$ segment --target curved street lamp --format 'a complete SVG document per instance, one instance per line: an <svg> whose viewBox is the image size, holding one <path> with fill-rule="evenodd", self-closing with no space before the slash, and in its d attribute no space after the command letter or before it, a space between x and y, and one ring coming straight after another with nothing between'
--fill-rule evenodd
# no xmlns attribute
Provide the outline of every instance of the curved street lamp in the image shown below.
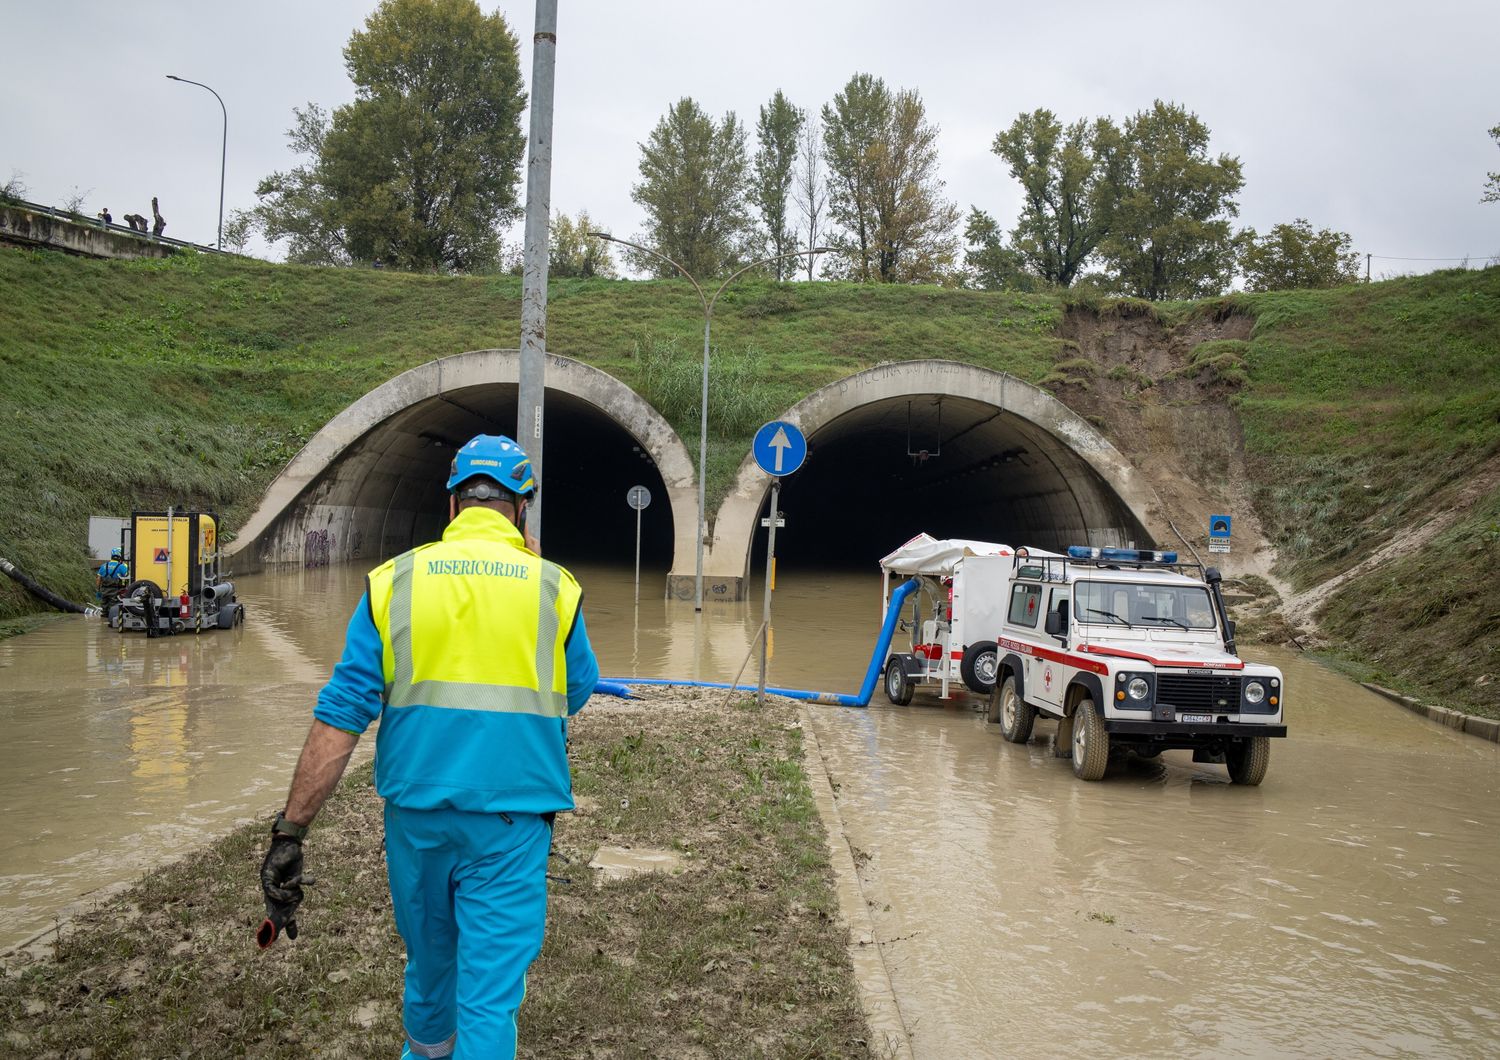
<svg viewBox="0 0 1500 1060"><path fill-rule="evenodd" d="M601 232L589 232L591 237L623 245L668 263L692 283L703 304L705 314L702 380L698 498L697 553L695 575L695 611L701 611L703 599L703 558L705 533L706 453L709 368L712 311L718 297L730 283L751 269L785 259L830 252L831 248L819 247L766 257L752 262L740 268L725 279L711 297L707 296L699 282L680 264L666 255L645 246Z"/></svg>
<svg viewBox="0 0 1500 1060"><path fill-rule="evenodd" d="M172 75L166 75L168 79L205 88L213 94L220 104L223 115L223 137L221 147L221 184L219 202L219 212L217 249L222 250L223 205L224 201L225 171L225 164L227 160L227 109L218 93L209 86L198 82Z"/></svg>

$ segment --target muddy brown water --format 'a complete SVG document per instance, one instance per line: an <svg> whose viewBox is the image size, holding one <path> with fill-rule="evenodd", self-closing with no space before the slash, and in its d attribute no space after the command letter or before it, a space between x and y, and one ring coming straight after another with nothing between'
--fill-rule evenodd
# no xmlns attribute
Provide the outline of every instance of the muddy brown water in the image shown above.
<svg viewBox="0 0 1500 1060"><path fill-rule="evenodd" d="M871 709L809 708L902 1012L919 1056L1241 1054L1500 1054L1500 748L1421 720L1306 661L1263 652L1288 671L1290 739L1276 742L1264 787L1232 788L1219 767L1193 764L1185 751L1113 768L1103 783L1083 785L1049 752L1053 725L1041 722L1030 745L1007 745L965 696L944 704L921 692L910 708L891 708L877 688ZM71 616L0 645L0 950L37 935L68 909L280 804L316 693L338 655L348 614L362 589L362 571L338 568L259 575L239 580L249 616L243 630L147 641ZM632 602L632 571L579 569L591 634L605 674L730 680L748 654L762 614L758 587L747 605L708 604L705 613L660 597L661 574L642 572L643 599ZM841 692L858 691L879 622L879 575L784 573L776 594L771 684Z"/></svg>

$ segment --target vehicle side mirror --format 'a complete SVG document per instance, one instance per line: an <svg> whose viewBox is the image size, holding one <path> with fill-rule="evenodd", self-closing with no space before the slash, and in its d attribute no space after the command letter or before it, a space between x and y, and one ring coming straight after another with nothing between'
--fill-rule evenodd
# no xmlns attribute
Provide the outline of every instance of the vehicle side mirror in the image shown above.
<svg viewBox="0 0 1500 1060"><path fill-rule="evenodd" d="M1050 636L1061 636L1066 634L1067 628L1067 620L1066 615L1057 611L1050 611L1045 617L1045 633Z"/></svg>
<svg viewBox="0 0 1500 1060"><path fill-rule="evenodd" d="M1229 620L1225 622L1227 633L1227 639L1232 642L1236 639L1236 632L1237 624L1235 620Z"/></svg>

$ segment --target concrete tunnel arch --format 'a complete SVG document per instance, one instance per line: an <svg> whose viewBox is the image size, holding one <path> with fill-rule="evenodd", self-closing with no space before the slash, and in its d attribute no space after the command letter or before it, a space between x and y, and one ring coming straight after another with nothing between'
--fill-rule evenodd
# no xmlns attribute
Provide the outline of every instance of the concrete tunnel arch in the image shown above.
<svg viewBox="0 0 1500 1060"><path fill-rule="evenodd" d="M320 564L377 560L440 537L448 509L442 483L454 448L476 433L514 434L520 370L520 351L487 349L439 358L409 370L362 395L319 430L275 479L228 551L241 572L272 564ZM634 516L625 505L625 492L634 482L622 477L616 498L607 492L614 484L587 473L562 472L568 460L580 467L598 455L568 450L574 432L556 430L563 423L587 418L595 430L617 430L635 443L618 455L653 492L652 506L662 505L670 515L670 531L658 514L664 564L696 555L697 473L687 450L673 428L634 390L605 372L571 358L548 354L546 368L548 445L543 459L544 533L550 545L558 526L553 513L589 511L582 533L609 538L613 520L628 524L629 546L634 547Z"/></svg>
<svg viewBox="0 0 1500 1060"><path fill-rule="evenodd" d="M784 481L780 506L787 515L787 530L778 532L779 563L795 555L798 539L852 549L841 565L869 565L918 531L1059 549L1071 544L1118 545L1149 541L1147 513L1161 508L1154 490L1096 428L1046 392L1009 374L950 360L927 359L881 364L825 386L791 407L781 418L798 426L808 439L809 457L803 468ZM741 595L753 565L764 564L761 523L771 481L748 454L712 524L705 564L706 585L721 597ZM671 587L679 597L692 589L678 576ZM834 563L821 546L802 553ZM968 503L953 504L955 493L964 493Z"/></svg>

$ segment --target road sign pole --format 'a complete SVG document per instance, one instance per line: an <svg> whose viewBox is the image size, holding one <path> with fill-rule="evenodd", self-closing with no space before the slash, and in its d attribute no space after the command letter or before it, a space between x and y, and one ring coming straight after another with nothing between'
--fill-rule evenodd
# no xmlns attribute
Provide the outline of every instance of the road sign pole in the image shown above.
<svg viewBox="0 0 1500 1060"><path fill-rule="evenodd" d="M637 512L635 563L635 601L637 608L639 603L640 559L642 529L641 522L643 509L649 505L651 500L650 492L644 485L637 485L630 488L627 492L627 504Z"/></svg>
<svg viewBox="0 0 1500 1060"><path fill-rule="evenodd" d="M779 480L774 478L770 498L769 524L765 580L764 602L760 666L757 699L758 707L764 705L769 650L772 585L772 574L774 567L776 529L779 515Z"/></svg>

